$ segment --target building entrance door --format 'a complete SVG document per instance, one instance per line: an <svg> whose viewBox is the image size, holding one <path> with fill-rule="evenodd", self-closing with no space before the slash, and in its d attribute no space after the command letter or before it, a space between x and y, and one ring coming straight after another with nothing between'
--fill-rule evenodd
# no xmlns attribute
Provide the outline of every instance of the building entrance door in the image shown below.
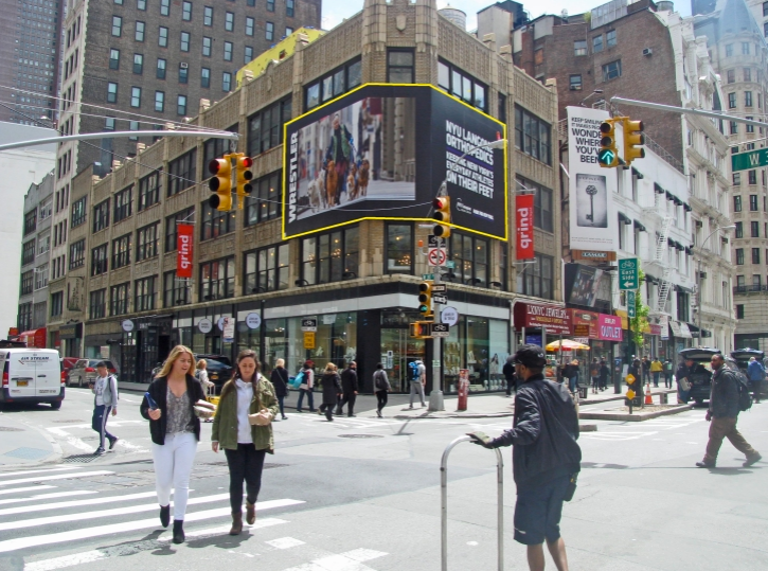
<svg viewBox="0 0 768 571"><path fill-rule="evenodd" d="M417 359L425 360L425 343L423 339L411 339L407 327L399 328L382 328L381 333L381 361L387 373L393 392L410 392L408 373L408 363Z"/></svg>

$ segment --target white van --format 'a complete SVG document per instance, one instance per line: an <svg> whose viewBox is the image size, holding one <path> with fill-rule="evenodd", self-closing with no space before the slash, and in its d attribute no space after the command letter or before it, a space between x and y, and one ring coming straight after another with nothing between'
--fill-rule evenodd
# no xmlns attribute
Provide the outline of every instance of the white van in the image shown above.
<svg viewBox="0 0 768 571"><path fill-rule="evenodd" d="M2 373L2 390L0 390L0 403L50 403L52 408L56 410L60 408L65 395L65 384L63 380L62 369L58 351L51 349L8 348L0 350L0 369Z"/></svg>

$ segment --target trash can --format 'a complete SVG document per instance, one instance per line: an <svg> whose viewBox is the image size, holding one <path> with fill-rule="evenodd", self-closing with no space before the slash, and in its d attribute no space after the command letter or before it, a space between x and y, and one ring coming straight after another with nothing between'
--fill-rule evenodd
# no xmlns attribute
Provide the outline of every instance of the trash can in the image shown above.
<svg viewBox="0 0 768 571"><path fill-rule="evenodd" d="M579 397L581 399L587 399L588 397L588 387L578 387Z"/></svg>

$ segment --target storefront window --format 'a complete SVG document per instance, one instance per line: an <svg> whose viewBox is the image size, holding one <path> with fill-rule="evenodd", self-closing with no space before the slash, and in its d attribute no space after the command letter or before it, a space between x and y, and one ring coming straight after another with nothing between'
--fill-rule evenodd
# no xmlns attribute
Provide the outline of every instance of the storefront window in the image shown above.
<svg viewBox="0 0 768 571"><path fill-rule="evenodd" d="M414 339L409 336L408 322L416 321L419 317L415 311L394 308L390 310L382 311L381 332L381 354L379 360L383 365L391 385L393 392L406 392L410 390L408 374L408 364L417 359L425 360L425 341L420 339Z"/></svg>
<svg viewBox="0 0 768 571"><path fill-rule="evenodd" d="M271 291L288 288L289 266L289 247L287 243L279 246L272 246L245 254L245 281L243 295L248 295L252 293Z"/></svg>
<svg viewBox="0 0 768 571"><path fill-rule="evenodd" d="M488 240L454 232L450 239L450 256L454 263L453 277L448 277L451 281L483 287L488 287L488 268L489 244Z"/></svg>
<svg viewBox="0 0 768 571"><path fill-rule="evenodd" d="M386 273L398 273L413 274L413 224L387 224L387 238Z"/></svg>
<svg viewBox="0 0 768 571"><path fill-rule="evenodd" d="M359 227L355 226L315 237L305 238L302 242L302 278L309 285L339 281L343 279L354 278L358 276L359 255Z"/></svg>

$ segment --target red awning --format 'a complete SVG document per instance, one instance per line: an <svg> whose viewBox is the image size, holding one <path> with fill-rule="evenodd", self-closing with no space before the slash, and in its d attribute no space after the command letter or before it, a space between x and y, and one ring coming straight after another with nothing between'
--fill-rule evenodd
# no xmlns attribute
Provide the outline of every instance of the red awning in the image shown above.
<svg viewBox="0 0 768 571"><path fill-rule="evenodd" d="M19 340L26 343L27 347L42 348L46 348L46 328L39 328L35 330L24 331L18 335Z"/></svg>

